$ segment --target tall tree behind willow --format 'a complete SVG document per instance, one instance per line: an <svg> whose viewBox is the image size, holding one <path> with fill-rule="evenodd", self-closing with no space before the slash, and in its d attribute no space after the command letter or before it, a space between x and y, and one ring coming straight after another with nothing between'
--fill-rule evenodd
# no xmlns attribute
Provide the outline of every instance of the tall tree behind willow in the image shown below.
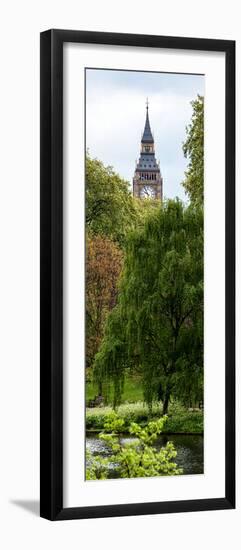
<svg viewBox="0 0 241 550"><path fill-rule="evenodd" d="M116 242L122 247L124 246L126 237L129 231L137 226L142 225L144 220L148 215L150 210L156 207L157 201L134 199L128 182L123 179L113 171L112 167L105 166L100 160L90 158L87 154L86 161L86 226L88 234L106 236Z"/></svg>
<svg viewBox="0 0 241 550"><path fill-rule="evenodd" d="M105 321L109 311L116 305L117 295L117 283L121 271L123 260L123 253L119 246L107 237L99 235L94 235L91 237L87 237L86 248L86 327L86 373L89 378L89 376L94 357L99 348L103 333ZM99 385L99 391L101 394L101 382Z"/></svg>
<svg viewBox="0 0 241 550"><path fill-rule="evenodd" d="M191 102L193 110L191 122L186 129L186 139L183 145L183 151L185 156L188 160L188 166L185 174L185 178L182 183L189 198L193 204L203 204L204 184L204 100L203 96L198 95L197 99Z"/></svg>
<svg viewBox="0 0 241 550"><path fill-rule="evenodd" d="M127 181L123 180L119 175L115 173L111 167L105 167L102 162L96 159L92 159L87 155L86 162L86 225L89 233L103 235L111 238L122 246L126 234L135 221L135 209L131 193Z"/></svg>
<svg viewBox="0 0 241 550"><path fill-rule="evenodd" d="M145 400L151 408L153 400L162 398L163 404L163 413L166 414L171 394L186 399L188 391L195 386L190 387L189 380L196 381L196 398L202 399L203 342L203 221L201 208L185 207L178 201L168 201L150 215L143 228L133 232L128 241L124 267L117 306L113 309L108 318L104 339L95 360L94 370L96 379L106 380L114 384L114 406L120 402L126 370L131 368L141 370L144 395ZM185 390L182 395L182 386Z"/></svg>

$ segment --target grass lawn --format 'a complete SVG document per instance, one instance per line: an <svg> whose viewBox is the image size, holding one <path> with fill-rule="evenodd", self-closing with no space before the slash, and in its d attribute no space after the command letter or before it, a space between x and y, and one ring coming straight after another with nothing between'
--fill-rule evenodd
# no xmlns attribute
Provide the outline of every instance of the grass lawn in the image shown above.
<svg viewBox="0 0 241 550"><path fill-rule="evenodd" d="M126 378L124 385L124 390L122 398L122 402L135 403L143 400L143 394L142 389L139 378L135 376ZM86 383L86 398L87 402L90 400L94 399L97 394L98 394L98 390L96 386L92 382ZM111 389L110 391L110 401L111 399Z"/></svg>

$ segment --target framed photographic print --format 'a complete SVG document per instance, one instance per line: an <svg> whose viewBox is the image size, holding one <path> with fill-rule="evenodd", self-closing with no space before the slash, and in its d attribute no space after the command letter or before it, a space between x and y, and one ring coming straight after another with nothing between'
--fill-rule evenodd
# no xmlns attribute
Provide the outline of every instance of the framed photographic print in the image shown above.
<svg viewBox="0 0 241 550"><path fill-rule="evenodd" d="M41 32L41 385L41 473L40 512L42 517L52 520L225 509L235 508L235 45L234 41L61 30Z"/></svg>

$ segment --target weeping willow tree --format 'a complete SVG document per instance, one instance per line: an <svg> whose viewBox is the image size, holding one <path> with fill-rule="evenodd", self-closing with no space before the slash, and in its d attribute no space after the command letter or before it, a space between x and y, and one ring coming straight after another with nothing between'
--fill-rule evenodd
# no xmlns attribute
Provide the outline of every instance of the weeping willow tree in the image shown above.
<svg viewBox="0 0 241 550"><path fill-rule="evenodd" d="M105 333L100 350L95 359L94 370L96 381L101 380L114 386L114 406L120 403L126 369L141 372L144 398L150 408L154 399L163 400L163 414L167 414L170 395L176 396L182 400L202 398L203 363L203 217L201 208L189 206L185 208L179 200L165 202L159 209L152 212L143 227L130 234L127 245L123 274L120 284L118 303L109 315L106 325Z"/></svg>

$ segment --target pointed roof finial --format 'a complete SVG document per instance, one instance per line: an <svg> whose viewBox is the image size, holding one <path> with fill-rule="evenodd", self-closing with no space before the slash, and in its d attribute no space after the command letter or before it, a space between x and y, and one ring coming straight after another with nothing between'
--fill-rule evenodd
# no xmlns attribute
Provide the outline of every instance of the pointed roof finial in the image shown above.
<svg viewBox="0 0 241 550"><path fill-rule="evenodd" d="M148 110L149 106L149 102L147 97L146 102L146 117L145 126L141 141L142 143L145 142L153 143L154 141L151 130L149 119L149 112Z"/></svg>

